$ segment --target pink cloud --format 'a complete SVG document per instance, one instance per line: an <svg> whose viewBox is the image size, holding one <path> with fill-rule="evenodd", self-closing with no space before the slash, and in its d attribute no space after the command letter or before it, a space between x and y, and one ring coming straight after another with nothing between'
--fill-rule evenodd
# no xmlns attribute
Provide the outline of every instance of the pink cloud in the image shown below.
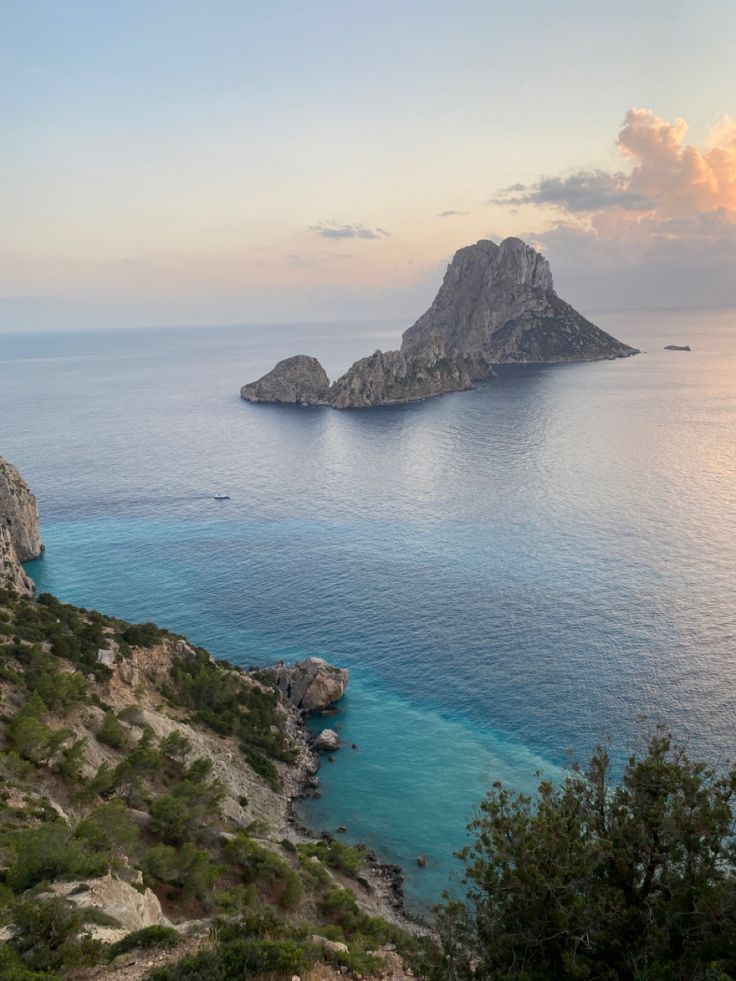
<svg viewBox="0 0 736 981"><path fill-rule="evenodd" d="M688 127L683 118L667 123L649 110L631 108L627 113L615 143L631 169L613 172L580 169L564 177L543 177L535 183L506 189L495 201L515 206L529 206L555 210L560 217L542 230L525 234L547 251L555 269L561 269L560 284L579 286L588 302L617 305L616 295L635 282L637 304L736 305L736 118L722 115L711 128L702 147L686 142Z"/></svg>
<svg viewBox="0 0 736 981"><path fill-rule="evenodd" d="M617 142L622 154L636 162L628 180L629 190L647 197L655 203L656 213L670 216L692 214L699 211L709 211L721 208L736 215L736 121L726 115L712 127L704 150L684 142L688 129L686 122L678 117L673 124L665 122L646 109L629 109Z"/></svg>

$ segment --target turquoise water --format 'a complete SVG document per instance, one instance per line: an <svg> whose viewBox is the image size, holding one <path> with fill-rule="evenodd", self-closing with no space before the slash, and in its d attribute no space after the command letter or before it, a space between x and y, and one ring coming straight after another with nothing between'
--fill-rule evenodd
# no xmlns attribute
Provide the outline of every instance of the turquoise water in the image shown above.
<svg viewBox="0 0 736 981"><path fill-rule="evenodd" d="M151 619L188 634L218 655L248 665L318 654L351 669L350 689L336 721L348 746L321 770L323 797L303 804L304 818L318 827L348 826L347 839L366 841L407 870L407 893L417 904L435 899L456 869L450 853L463 844L465 819L492 779L532 788L538 769L554 776L570 749L584 755L600 735L613 734L623 751L640 736L643 716L668 721L698 750L721 762L733 755L736 704L736 313L730 310L600 315L600 325L650 353L627 361L587 365L509 368L477 391L404 407L355 412L246 405L237 390L288 353L315 353L333 375L362 353L395 343L401 326L373 324L0 335L0 452L20 466L40 499L47 554L28 568L40 587L68 600L134 619ZM664 352L665 343L691 343L693 354ZM232 495L226 503L211 500L218 489ZM426 870L415 865L420 851L429 858Z"/></svg>

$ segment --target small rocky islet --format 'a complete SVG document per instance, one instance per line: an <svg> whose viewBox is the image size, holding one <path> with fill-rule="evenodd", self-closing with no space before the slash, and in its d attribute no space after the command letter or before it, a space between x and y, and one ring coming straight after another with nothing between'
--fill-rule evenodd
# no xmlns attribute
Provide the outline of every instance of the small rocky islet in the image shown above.
<svg viewBox="0 0 736 981"><path fill-rule="evenodd" d="M432 306L404 333L399 351L378 351L355 362L347 372L332 383L317 358L301 354L282 360L262 378L241 387L241 397L248 402L270 402L329 406L339 409L397 404L474 388L477 382L494 377L494 364L554 363L607 360L628 357L640 352L599 329L556 294L548 261L539 251L513 236L498 244L486 239L456 251Z"/></svg>

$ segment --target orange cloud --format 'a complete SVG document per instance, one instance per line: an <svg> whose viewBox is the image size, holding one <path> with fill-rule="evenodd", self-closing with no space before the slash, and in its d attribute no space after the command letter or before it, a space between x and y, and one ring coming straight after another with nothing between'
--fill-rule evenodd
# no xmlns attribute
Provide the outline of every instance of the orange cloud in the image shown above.
<svg viewBox="0 0 736 981"><path fill-rule="evenodd" d="M736 118L723 114L711 128L702 147L687 142L688 124L680 117L670 123L657 117L651 110L631 108L626 114L616 145L629 164L629 169L617 171L578 169L563 176L544 176L531 185L517 184L500 192L494 203L541 208L547 216L551 208L559 217L541 230L518 230L548 252L559 281L572 293L592 304L620 306L624 296L627 305L736 305Z"/></svg>
<svg viewBox="0 0 736 981"><path fill-rule="evenodd" d="M648 109L632 109L627 112L617 143L623 154L636 162L628 180L629 191L652 199L656 213L661 217L679 217L697 212L723 209L736 215L736 120L723 116L711 129L704 150L684 142L688 129L686 122L678 117L672 124L661 120Z"/></svg>

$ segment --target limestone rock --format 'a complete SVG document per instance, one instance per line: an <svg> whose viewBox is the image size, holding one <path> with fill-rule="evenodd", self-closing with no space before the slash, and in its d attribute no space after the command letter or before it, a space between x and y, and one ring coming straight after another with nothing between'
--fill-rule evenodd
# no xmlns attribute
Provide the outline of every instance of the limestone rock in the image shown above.
<svg viewBox="0 0 736 981"><path fill-rule="evenodd" d="M447 355L441 340L435 336L416 356L407 356L400 351L383 352L378 350L372 355L358 361L330 387L330 401L336 408L365 407L381 404L394 404L428 398L449 392L471 389L477 379L493 376L492 368L483 358L473 354Z"/></svg>
<svg viewBox="0 0 736 981"><path fill-rule="evenodd" d="M104 877L79 881L57 882L50 887L51 893L65 898L80 908L99 908L119 923L119 927L90 925L88 930L94 938L108 942L114 942L131 932L155 925L171 926L164 914L157 896L148 888L141 892L128 882L109 873Z"/></svg>
<svg viewBox="0 0 736 981"><path fill-rule="evenodd" d="M346 688L349 676L347 670L333 666L322 658L310 657L291 666L282 663L265 671L269 678L283 693L288 701L297 708L309 712L326 708L341 698Z"/></svg>
<svg viewBox="0 0 736 981"><path fill-rule="evenodd" d="M347 945L339 941L334 941L318 935L313 935L309 938L311 942L321 947L322 951L326 954L335 953L346 953L350 950Z"/></svg>
<svg viewBox="0 0 736 981"><path fill-rule="evenodd" d="M39 556L43 549L39 533L37 500L17 470L0 456L0 585L7 584L24 594L31 594L34 588L32 582L20 564Z"/></svg>
<svg viewBox="0 0 736 981"><path fill-rule="evenodd" d="M116 658L120 650L120 646L110 638L104 648L97 649L97 662L109 668L113 668L115 664Z"/></svg>
<svg viewBox="0 0 736 981"><path fill-rule="evenodd" d="M241 388L241 398L253 402L267 402L298 403L310 405L326 403L330 381L321 364L316 358L305 355L298 355L280 361L273 369L257 381L247 384Z"/></svg>
<svg viewBox="0 0 736 981"><path fill-rule="evenodd" d="M517 238L507 238L499 246L488 239L458 250L449 266L438 294L427 312L404 333L401 351L408 356L416 356L436 337L441 338L447 355L474 353L482 355L489 363L586 361L625 357L639 352L607 334L578 313L556 294L549 265L543 255Z"/></svg>
<svg viewBox="0 0 736 981"><path fill-rule="evenodd" d="M315 750L325 752L334 752L340 748L340 742L338 734L333 730L329 729L325 729L318 734L313 744Z"/></svg>
<svg viewBox="0 0 736 981"><path fill-rule="evenodd" d="M377 352L356 362L330 386L327 376L318 360L301 355L281 362L263 378L240 389L242 398L252 401L294 402L329 405L339 409L401 403L472 388L477 381L493 377L492 365L500 363L547 363L622 358L639 352L596 327L556 294L548 262L542 254L517 238L507 238L499 245L486 239L458 250L448 268L441 287L430 308L404 333L400 351Z"/></svg>

